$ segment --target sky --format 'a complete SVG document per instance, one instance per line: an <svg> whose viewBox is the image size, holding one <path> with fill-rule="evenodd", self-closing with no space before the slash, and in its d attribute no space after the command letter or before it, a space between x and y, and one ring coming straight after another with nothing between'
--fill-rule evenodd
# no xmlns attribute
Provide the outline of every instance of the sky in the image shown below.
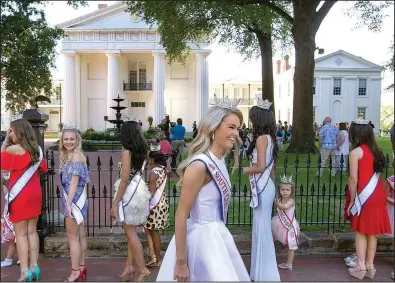
<svg viewBox="0 0 395 283"><path fill-rule="evenodd" d="M324 56L341 49L379 65L383 65L390 59L389 47L394 35L394 10L392 5L386 12L389 15L384 20L381 32L377 33L369 31L364 27L356 28L356 18L351 18L345 15L345 9L351 5L349 2L340 1L335 4L321 24L316 36L316 45L325 49L325 53L316 57ZM209 56L209 76L211 82L220 82L238 76L247 77L253 80L260 80L260 59L243 62L243 57L224 46L220 46L215 43L209 47L212 52ZM68 6L65 1L57 1L49 4L44 9L48 23L52 26L72 19L83 15L98 9L98 4L114 4L115 1L88 1L89 6L75 10ZM54 78L59 79L63 78L63 57L59 55L56 62L57 70L54 71ZM382 104L394 104L394 93L382 91ZM383 89L394 81L394 75L387 71L383 72ZM276 61L286 54L277 54L272 59ZM58 54L60 50L60 43L57 48ZM293 57L291 52L291 63Z"/></svg>

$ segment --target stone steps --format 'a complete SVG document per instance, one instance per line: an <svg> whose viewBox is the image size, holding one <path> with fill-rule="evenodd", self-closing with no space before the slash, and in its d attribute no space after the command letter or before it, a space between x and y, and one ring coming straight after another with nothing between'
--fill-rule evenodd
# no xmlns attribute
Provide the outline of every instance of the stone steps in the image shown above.
<svg viewBox="0 0 395 283"><path fill-rule="evenodd" d="M299 248L295 254L314 255L320 255L327 254L338 255L351 253L355 251L354 238L354 233L350 232L346 233L341 233L329 234L321 232L301 232L299 239ZM125 235L121 233L105 233L101 234L95 234L95 237L87 237L88 248L87 257L125 257L127 254L127 240ZM65 232L59 232L45 239L45 247L44 249L46 257L69 257L69 248ZM232 231L235 242L241 254L251 254L251 231ZM393 253L392 248L392 238L385 236L378 236L377 253ZM161 235L161 248L164 253L174 233L165 233ZM148 245L144 233L138 233L142 242L145 254L148 254ZM277 254L286 254L286 249L277 241L275 245Z"/></svg>

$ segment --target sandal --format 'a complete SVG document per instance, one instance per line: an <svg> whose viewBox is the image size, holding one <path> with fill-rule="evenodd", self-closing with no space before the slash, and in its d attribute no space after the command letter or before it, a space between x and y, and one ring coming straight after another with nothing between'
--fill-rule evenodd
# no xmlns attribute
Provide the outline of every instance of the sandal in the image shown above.
<svg viewBox="0 0 395 283"><path fill-rule="evenodd" d="M147 278L150 274L151 273L149 269L145 268L142 269L138 271L138 275L136 281L137 282L141 282L149 278Z"/></svg>
<svg viewBox="0 0 395 283"><path fill-rule="evenodd" d="M157 264L158 261L155 255L151 255L153 256L150 256L150 260L147 264L146 262L146 266L153 266L153 264Z"/></svg>
<svg viewBox="0 0 395 283"><path fill-rule="evenodd" d="M375 269L373 264L369 265L366 265L367 272L365 276L371 279L373 279L375 275L376 271L376 269Z"/></svg>
<svg viewBox="0 0 395 283"><path fill-rule="evenodd" d="M348 271L350 275L359 279L362 280L365 276L367 272L367 270L365 266L361 267L358 266L354 268L349 268Z"/></svg>
<svg viewBox="0 0 395 283"><path fill-rule="evenodd" d="M120 275L120 282L129 282L130 275L134 274L136 271L136 270L135 266L131 265L133 266L129 266L127 270L126 274L122 275Z"/></svg>
<svg viewBox="0 0 395 283"><path fill-rule="evenodd" d="M286 270L288 270L292 271L292 266L291 266L286 263L282 263L278 265L278 268Z"/></svg>

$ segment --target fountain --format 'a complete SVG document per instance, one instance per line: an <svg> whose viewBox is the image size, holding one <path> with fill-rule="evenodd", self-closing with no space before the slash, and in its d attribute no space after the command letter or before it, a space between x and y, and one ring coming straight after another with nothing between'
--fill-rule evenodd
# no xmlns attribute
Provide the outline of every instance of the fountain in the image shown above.
<svg viewBox="0 0 395 283"><path fill-rule="evenodd" d="M115 117L116 115L116 119L110 120L108 120L108 116L104 116L104 120L113 124L115 124L119 134L121 126L122 125L124 121L120 118L122 117L121 111L127 108L128 107L120 106L120 104L121 102L125 100L125 99L120 98L118 92L118 98L112 99L113 101L117 102L117 106L111 106L110 108L115 110L116 112Z"/></svg>

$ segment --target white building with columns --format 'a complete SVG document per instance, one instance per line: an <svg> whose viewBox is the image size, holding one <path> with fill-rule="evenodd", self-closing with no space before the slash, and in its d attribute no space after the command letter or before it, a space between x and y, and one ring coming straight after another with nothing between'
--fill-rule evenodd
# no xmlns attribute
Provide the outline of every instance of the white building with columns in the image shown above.
<svg viewBox="0 0 395 283"><path fill-rule="evenodd" d="M63 121L69 123L77 123L82 131L91 128L101 130L115 126L104 120L106 115L109 119L115 119L115 111L109 107L117 105L112 99L119 97L125 99L120 105L127 108L121 112L124 116L130 116L142 121L144 130L148 128L147 118L151 115L154 119L154 127L169 113L171 122L181 117L187 130L191 130L193 121L199 121L205 111L209 106L209 89L207 56L211 53L204 44L197 46L191 46L191 51L185 63L167 63L165 49L159 44L160 36L155 29L150 27L139 19L125 12L126 5L118 2L110 6L100 4L98 10L58 25L65 33L62 43L61 53L64 57L65 62L64 71L63 95L64 99Z"/></svg>
<svg viewBox="0 0 395 283"><path fill-rule="evenodd" d="M379 135L380 125L381 87L383 67L342 50L315 59L315 63L313 93L313 120L320 126L323 120L326 116L330 116L333 123L344 122L350 122L358 117L363 117L364 119L371 120L375 126L374 131L376 135ZM275 73L274 78L275 94L276 120L286 121L292 125L293 113L293 89L294 67L286 60L278 60L274 65Z"/></svg>

